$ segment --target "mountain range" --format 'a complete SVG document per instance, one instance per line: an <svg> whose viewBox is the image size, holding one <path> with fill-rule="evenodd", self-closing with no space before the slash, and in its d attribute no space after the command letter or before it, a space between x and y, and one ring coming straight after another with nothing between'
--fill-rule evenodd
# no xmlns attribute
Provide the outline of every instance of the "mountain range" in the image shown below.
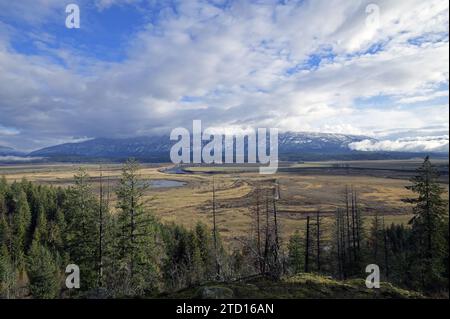
<svg viewBox="0 0 450 319"><path fill-rule="evenodd" d="M28 153L18 151L10 147L0 146L0 160L14 162L16 157L21 157L28 161L51 161L74 162L84 162L107 161L120 162L132 157L144 162L170 162L170 150L177 141L171 141L168 135L122 138L98 138L76 143L67 143L44 148ZM376 141L375 139L365 136L361 136L342 134L299 132L279 133L278 145L279 149L279 159L283 161L320 160L354 160L377 159L405 159L427 155L422 153L402 152L375 152L359 151L352 149L351 144L365 140ZM437 154L447 158L449 154ZM247 153L247 143L245 143L245 150ZM203 141L204 146L209 141Z"/></svg>
<svg viewBox="0 0 450 319"><path fill-rule="evenodd" d="M165 162L170 161L170 149L177 141L171 141L168 135L160 135L162 136L122 138L98 138L76 143L68 143L45 148L26 154L31 157L40 157L58 161L94 161L98 160L121 161L131 157L148 162ZM298 132L279 133L279 160L296 160L353 159L384 159L407 158L422 156L418 153L376 152L365 152L353 150L349 145L363 140L370 140L375 141L375 139L365 136L360 136L341 134Z"/></svg>
<svg viewBox="0 0 450 319"><path fill-rule="evenodd" d="M177 141L171 141L169 136L163 135L161 136L125 138L121 139L109 138L99 138L77 143L69 143L46 148L28 154L33 157L72 158L97 158L120 159L132 157L149 161L168 161L171 148ZM336 134L300 133L284 133L279 135L279 153L288 156L301 153L314 154L342 154L352 152L348 145L353 142L361 141L368 138L355 136ZM245 151L247 151L247 143L245 143ZM209 141L203 141L204 146Z"/></svg>
<svg viewBox="0 0 450 319"><path fill-rule="evenodd" d="M16 150L10 147L2 146L0 144L0 156L21 156L25 155L24 153Z"/></svg>

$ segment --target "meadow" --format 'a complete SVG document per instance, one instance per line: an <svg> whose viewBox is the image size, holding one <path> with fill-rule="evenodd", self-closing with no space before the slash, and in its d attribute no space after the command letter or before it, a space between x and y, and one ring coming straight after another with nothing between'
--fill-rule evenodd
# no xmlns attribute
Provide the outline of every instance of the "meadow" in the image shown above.
<svg viewBox="0 0 450 319"><path fill-rule="evenodd" d="M251 230L256 199L256 190L260 189L276 180L279 186L280 197L277 203L281 236L286 239L297 230L303 230L306 216L315 216L317 211L323 216L326 224L331 222L336 208L344 206L344 193L346 187L354 189L357 193L359 204L368 221L376 213L383 216L386 224L397 223L408 224L412 211L410 206L401 200L412 195L404 186L410 185L409 179L413 174L421 159L404 161L372 161L283 163L276 175L259 175L256 167L224 166L197 166L177 168L176 173L172 170L173 164L143 164L139 175L142 181L149 184L146 194L147 204L156 216L164 222L173 222L190 228L199 221L211 226L212 222L212 190L214 185L216 192L217 223L220 234L227 244L234 244L237 238L246 237ZM73 176L80 167L84 168L91 177L94 188L99 189L99 177L101 172L104 184L110 187L112 201L114 201L114 188L121 173L121 165L117 164L87 164L22 164L0 166L0 176L4 175L8 181L18 181L23 178L41 184L68 187L73 183ZM441 174L441 182L448 192L448 160L435 162Z"/></svg>

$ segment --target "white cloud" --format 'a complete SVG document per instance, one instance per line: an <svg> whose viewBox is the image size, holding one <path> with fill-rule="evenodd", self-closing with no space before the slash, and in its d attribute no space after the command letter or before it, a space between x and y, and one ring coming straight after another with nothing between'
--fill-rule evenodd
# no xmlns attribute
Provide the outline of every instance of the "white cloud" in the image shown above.
<svg viewBox="0 0 450 319"><path fill-rule="evenodd" d="M64 17L65 12L65 8L68 3L58 0L26 0L14 1L2 0L0 3L0 18L11 18L20 21L24 21L34 26L40 25L58 17Z"/></svg>
<svg viewBox="0 0 450 319"><path fill-rule="evenodd" d="M417 95L403 97L398 100L398 103L407 104L420 102L429 101L438 98L443 97L447 97L448 99L448 91L444 91L430 92L430 90L426 90L425 92Z"/></svg>
<svg viewBox="0 0 450 319"><path fill-rule="evenodd" d="M448 2L439 0L375 1L380 9L381 24L379 30L367 29L365 23L367 1L352 2L347 0L288 2L283 6L276 1L258 2L235 1L223 10L207 1L182 1L174 13L169 7L161 10L157 24L149 24L135 35L124 62L107 63L98 58L86 58L78 48L67 46L55 49L53 39L42 32L42 46L66 62L66 67L45 56L27 56L11 49L9 37L0 37L0 108L2 125L19 128L20 134L9 138L9 143L26 148L36 148L52 144L56 140L72 140L74 136L90 137L143 135L164 131L180 126L190 127L193 119L200 119L208 126L251 127L273 127L293 131L320 131L375 135L396 128L416 130L431 126L448 127L448 105L420 105L439 97L445 97L449 81ZM392 104L359 106L357 99L392 96ZM331 51L334 57L302 70L312 55ZM98 0L96 4L100 10L116 5L138 2L130 0ZM51 1L42 9L33 6L37 20L39 15L48 16L57 2ZM5 0L0 0L0 8L16 12L26 8L2 6ZM381 52L372 52L368 49L377 44L384 46ZM408 40L422 37L418 45Z"/></svg>
<svg viewBox="0 0 450 319"><path fill-rule="evenodd" d="M6 162L10 163L13 162L27 162L38 161L43 159L45 158L39 157L28 157L10 156L0 156L0 162Z"/></svg>
<svg viewBox="0 0 450 319"><path fill-rule="evenodd" d="M95 0L95 3L98 9L101 10L107 9L114 5L132 4L136 4L142 2L142 0Z"/></svg>
<svg viewBox="0 0 450 319"><path fill-rule="evenodd" d="M6 136L11 136L19 134L20 132L16 129L2 126L1 124L0 126L0 137L1 135Z"/></svg>
<svg viewBox="0 0 450 319"><path fill-rule="evenodd" d="M363 151L386 151L409 152L436 152L449 153L449 135L444 136L417 137L409 138L403 138L395 140L387 140L381 141L365 140L358 142L350 143L349 147L354 150Z"/></svg>

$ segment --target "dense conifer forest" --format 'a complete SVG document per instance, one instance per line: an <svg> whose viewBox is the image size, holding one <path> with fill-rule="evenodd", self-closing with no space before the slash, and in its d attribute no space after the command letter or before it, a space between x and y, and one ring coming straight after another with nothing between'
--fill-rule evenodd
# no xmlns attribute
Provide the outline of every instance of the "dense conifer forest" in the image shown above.
<svg viewBox="0 0 450 319"><path fill-rule="evenodd" d="M192 229L160 222L152 213L159 208L144 200L145 186L139 180L139 164L131 159L123 166L121 178L117 186L112 187L109 180L100 174L100 191L94 191L91 178L81 168L74 178L74 185L66 188L38 185L25 180L7 183L5 178L0 179L0 298L97 298L158 297L207 284L231 283L248 278L259 278L274 285L282 279L310 274L344 281L368 276L365 271L367 264L376 264L380 267L382 281L429 296L448 296L449 248L448 203L444 198L444 190L437 181L437 175L430 161L427 157L409 187L413 196L404 200L412 205L414 216L408 225L386 224L382 212L368 217L360 207L357 190L344 185L342 203L338 203L332 225L325 223L319 211L315 215L306 217L305 229L299 229L291 238L285 238L280 229L276 200L280 195L275 183L270 187L257 188L250 208L254 221L246 239L239 239L239 245L230 246L222 242L215 216L217 198L214 187L211 191L212 205L210 209L213 222L211 227L199 223ZM66 266L76 264L80 271L80 289L66 288Z"/></svg>

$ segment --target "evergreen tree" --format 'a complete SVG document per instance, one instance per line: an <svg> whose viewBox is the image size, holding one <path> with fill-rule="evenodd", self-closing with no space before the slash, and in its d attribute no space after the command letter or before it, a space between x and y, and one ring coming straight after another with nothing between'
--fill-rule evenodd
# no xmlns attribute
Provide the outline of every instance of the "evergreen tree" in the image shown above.
<svg viewBox="0 0 450 319"><path fill-rule="evenodd" d="M122 174L117 191L118 206L119 248L120 272L122 276L122 292L126 295L138 295L142 294L146 291L156 289L156 281L158 274L156 238L157 236L157 224L153 217L145 207L144 196L146 185L140 181L138 176L139 164L134 160L129 160L124 166L122 170Z"/></svg>
<svg viewBox="0 0 450 319"><path fill-rule="evenodd" d="M30 292L34 298L45 299L57 298L59 291L59 275L57 266L51 253L46 247L38 243L38 241L34 241L30 249L28 260L28 265L27 269L29 280L29 288Z"/></svg>
<svg viewBox="0 0 450 319"><path fill-rule="evenodd" d="M48 238L48 245L53 251L57 251L61 254L65 253L64 247L65 237L65 232L67 228L67 223L66 223L64 214L61 209L58 209L55 215L54 219L49 221L47 226L48 232L47 236Z"/></svg>
<svg viewBox="0 0 450 319"><path fill-rule="evenodd" d="M166 250L166 257L163 268L164 270L164 276L168 289L178 289L187 286L189 282L188 273L190 262L190 257L188 233L183 227L174 224L168 225L164 232L164 238ZM214 277L215 275L215 267L214 269Z"/></svg>
<svg viewBox="0 0 450 319"><path fill-rule="evenodd" d="M8 212L6 204L6 199L5 197L7 190L6 186L1 186L1 183L0 186L0 218L7 218Z"/></svg>
<svg viewBox="0 0 450 319"><path fill-rule="evenodd" d="M369 231L368 242L369 247L370 251L370 263L376 264L380 266L382 265L383 255L383 241L384 231L382 225L382 221L377 211L373 217L371 227Z"/></svg>
<svg viewBox="0 0 450 319"><path fill-rule="evenodd" d="M305 241L305 250L304 257L305 255L304 262L304 269L305 273L308 273L310 271L309 266L310 259L311 245L310 225L310 216L307 216L306 224Z"/></svg>
<svg viewBox="0 0 450 319"><path fill-rule="evenodd" d="M10 247L11 247L11 243L12 237L11 228L9 222L9 216L4 199L3 197L2 199L2 193L0 193L0 245L5 245L5 248Z"/></svg>
<svg viewBox="0 0 450 319"><path fill-rule="evenodd" d="M188 282L190 286L191 285L200 284L204 279L206 270L202 261L202 257L198 242L196 238L195 233L190 233L189 240L190 247L189 270L188 269L189 278Z"/></svg>
<svg viewBox="0 0 450 319"><path fill-rule="evenodd" d="M195 228L195 234L196 246L198 247L201 258L202 266L204 270L204 279L210 280L214 279L215 275L215 255L212 236L211 233L204 224L199 222ZM221 243L218 245L221 246Z"/></svg>
<svg viewBox="0 0 450 319"><path fill-rule="evenodd" d="M103 174L101 166L100 169L100 186L99 203L98 222L97 220L98 226L97 253L97 261L98 283L98 287L103 287L104 259L105 261L105 238L106 230L105 230L107 214L109 213L109 186L105 197L103 181Z"/></svg>
<svg viewBox="0 0 450 319"><path fill-rule="evenodd" d="M5 176L2 176L0 179L0 194L5 194L8 188L8 184Z"/></svg>
<svg viewBox="0 0 450 319"><path fill-rule="evenodd" d="M385 251L388 257L388 266L385 259L384 267L385 274L389 276L388 280L396 284L410 289L414 289L414 283L417 277L413 270L414 264L414 254L415 256L414 247L414 240L412 237L412 232L410 228L406 227L402 224L392 224L384 230L386 241Z"/></svg>
<svg viewBox="0 0 450 319"><path fill-rule="evenodd" d="M337 277L341 279L345 279L347 274L346 270L347 264L346 266L345 249L346 249L345 242L345 233L344 212L340 209L336 209L333 236L333 253L335 261L335 273Z"/></svg>
<svg viewBox="0 0 450 319"><path fill-rule="evenodd" d="M421 289L432 290L448 288L448 282L445 278L445 268L444 261L448 252L448 244L445 238L446 229L448 226L448 205L447 201L443 199L443 189L437 181L438 175L427 155L422 165L417 169L417 176L411 179L413 185L406 187L418 196L404 200L414 205L413 212L414 216L409 223L412 225L412 233L415 243L416 253L414 257L415 270L420 280Z"/></svg>
<svg viewBox="0 0 450 319"><path fill-rule="evenodd" d="M70 257L70 262L79 266L81 275L80 277L81 283L80 289L85 291L95 288L97 284L96 258L97 248L97 208L98 204L95 196L88 182L89 177L84 170L81 169L75 176L75 186L69 188L65 205L65 218L67 225L65 232L65 241L67 252Z"/></svg>
<svg viewBox="0 0 450 319"><path fill-rule="evenodd" d="M36 224L33 235L33 240L34 240L41 243L47 243L48 241L48 227L46 213L44 210L42 203L39 207L37 214Z"/></svg>
<svg viewBox="0 0 450 319"><path fill-rule="evenodd" d="M323 239L323 222L319 210L316 212L315 225L315 229L314 227L315 235L315 259L316 271L320 273L322 271L323 249L322 245Z"/></svg>
<svg viewBox="0 0 450 319"><path fill-rule="evenodd" d="M11 259L6 245L0 245L0 298L4 298L9 299L14 298L16 294L17 278L17 273Z"/></svg>
<svg viewBox="0 0 450 319"><path fill-rule="evenodd" d="M12 187L14 206L14 210L12 216L12 259L14 264L19 270L23 270L25 264L24 255L25 257L26 243L28 238L28 234L31 221L31 214L26 195L24 191L21 188L19 184L14 184Z"/></svg>
<svg viewBox="0 0 450 319"><path fill-rule="evenodd" d="M288 245L288 261L289 269L295 274L303 272L304 268L304 260L305 262L303 244L304 240L297 230L294 235L291 236Z"/></svg>

